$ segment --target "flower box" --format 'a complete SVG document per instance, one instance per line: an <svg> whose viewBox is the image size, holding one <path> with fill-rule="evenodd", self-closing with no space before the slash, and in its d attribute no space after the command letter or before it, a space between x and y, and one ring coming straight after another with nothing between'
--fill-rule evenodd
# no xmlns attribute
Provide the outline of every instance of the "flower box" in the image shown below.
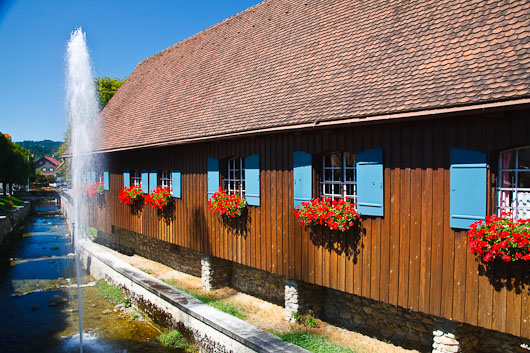
<svg viewBox="0 0 530 353"><path fill-rule="evenodd" d="M132 205L137 202L143 200L143 195L142 191L141 186L133 186L135 185L128 187L124 187L120 190L119 194L119 198L120 202L130 205Z"/></svg>
<svg viewBox="0 0 530 353"><path fill-rule="evenodd" d="M486 263L490 263L497 259L507 262L522 261L530 261L530 220L516 220L512 218L510 213L503 213L500 216L494 215L488 217L484 220L477 221L472 224L468 233L470 249L471 253L476 254L480 259Z"/></svg>
<svg viewBox="0 0 530 353"><path fill-rule="evenodd" d="M238 217L242 215L242 211L246 206L246 201L244 196L240 196L238 192L236 191L230 194L228 193L220 187L219 187L218 191L211 196L208 201L208 206L211 211L225 217L234 218Z"/></svg>
<svg viewBox="0 0 530 353"><path fill-rule="evenodd" d="M91 185L86 187L87 194L89 198L93 198L97 196L105 194L104 193L104 189L103 182L96 182L98 183L94 183Z"/></svg>
<svg viewBox="0 0 530 353"><path fill-rule="evenodd" d="M323 197L312 200L303 202L295 209L295 214L299 221L299 225L314 226L323 226L333 230L344 232L348 230L352 227L357 226L359 222L360 216L357 212L354 204L343 199L337 200L333 200L328 197Z"/></svg>
<svg viewBox="0 0 530 353"><path fill-rule="evenodd" d="M144 199L146 204L156 209L162 210L165 207L170 203L172 199L172 195L170 189L167 187L157 186L151 193L144 195Z"/></svg>

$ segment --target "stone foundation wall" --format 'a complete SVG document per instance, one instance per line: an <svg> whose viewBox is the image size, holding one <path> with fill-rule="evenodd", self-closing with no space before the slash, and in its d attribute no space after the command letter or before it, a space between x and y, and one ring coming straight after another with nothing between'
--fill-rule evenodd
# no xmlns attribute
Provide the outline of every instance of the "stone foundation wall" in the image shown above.
<svg viewBox="0 0 530 353"><path fill-rule="evenodd" d="M231 283L231 286L240 291L263 299L276 304L283 306L285 301L284 288L286 279L284 277L261 270L234 263L233 263Z"/></svg>
<svg viewBox="0 0 530 353"><path fill-rule="evenodd" d="M140 234L123 229L119 229L113 234L109 234L99 231L94 235L89 235L92 241L128 255L138 254L138 255L158 262L168 266L181 272L187 273L197 277L201 277L201 253L193 250L172 244Z"/></svg>
<svg viewBox="0 0 530 353"><path fill-rule="evenodd" d="M323 302L324 306L323 317L326 321L331 322L348 329L389 341L407 348L415 349L426 352L440 353L444 352L530 352L520 345L530 345L530 341L522 338L453 321L429 315L346 293L326 288Z"/></svg>

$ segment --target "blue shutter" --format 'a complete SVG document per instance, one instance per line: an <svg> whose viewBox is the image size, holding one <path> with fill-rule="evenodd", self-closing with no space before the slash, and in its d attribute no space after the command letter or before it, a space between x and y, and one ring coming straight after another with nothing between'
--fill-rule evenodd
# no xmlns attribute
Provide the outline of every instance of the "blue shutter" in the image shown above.
<svg viewBox="0 0 530 353"><path fill-rule="evenodd" d="M157 172L155 171L150 171L149 174L149 192L152 192L157 186Z"/></svg>
<svg viewBox="0 0 530 353"><path fill-rule="evenodd" d="M357 154L356 172L357 174L357 210L359 214L373 216L384 216L384 196L383 173L383 152L380 148L365 151Z"/></svg>
<svg viewBox="0 0 530 353"><path fill-rule="evenodd" d="M260 206L260 169L259 154L255 154L245 158L245 197L248 205Z"/></svg>
<svg viewBox="0 0 530 353"><path fill-rule="evenodd" d="M181 172L179 171L172 171L172 196L176 198L181 198Z"/></svg>
<svg viewBox="0 0 530 353"><path fill-rule="evenodd" d="M471 150L461 149L451 149L450 154L450 225L452 228L467 229L475 220L485 219L486 213L487 171L487 158L485 154Z"/></svg>
<svg viewBox="0 0 530 353"><path fill-rule="evenodd" d="M90 177L89 182L90 185L95 183L96 181L96 173L95 171L91 171L90 173Z"/></svg>
<svg viewBox="0 0 530 353"><path fill-rule="evenodd" d="M123 176L123 183L124 187L130 187L130 175L129 171L124 171Z"/></svg>
<svg viewBox="0 0 530 353"><path fill-rule="evenodd" d="M312 196L312 161L311 154L303 152L295 151L294 154L293 172L294 186L294 208L298 207L303 201L307 201L311 200Z"/></svg>
<svg viewBox="0 0 530 353"><path fill-rule="evenodd" d="M145 194L149 193L149 184L148 186L149 181L148 172L144 170L142 170L141 173L141 184L142 192Z"/></svg>
<svg viewBox="0 0 530 353"><path fill-rule="evenodd" d="M105 190L109 190L110 188L109 176L109 172L108 171L104 171L103 180L104 191Z"/></svg>
<svg viewBox="0 0 530 353"><path fill-rule="evenodd" d="M219 187L219 160L214 158L208 157L207 164L208 187L208 199L216 192L218 191Z"/></svg>

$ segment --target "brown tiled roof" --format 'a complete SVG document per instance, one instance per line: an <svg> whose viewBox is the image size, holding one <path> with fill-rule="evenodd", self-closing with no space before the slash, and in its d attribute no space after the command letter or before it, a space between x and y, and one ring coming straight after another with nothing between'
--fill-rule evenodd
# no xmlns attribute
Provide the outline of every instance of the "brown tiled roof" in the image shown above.
<svg viewBox="0 0 530 353"><path fill-rule="evenodd" d="M527 1L469 0L438 1L344 1L266 0L183 41L141 62L103 111L103 134L98 149L104 150L168 142L297 124L395 113L518 99L530 96L530 7Z"/></svg>

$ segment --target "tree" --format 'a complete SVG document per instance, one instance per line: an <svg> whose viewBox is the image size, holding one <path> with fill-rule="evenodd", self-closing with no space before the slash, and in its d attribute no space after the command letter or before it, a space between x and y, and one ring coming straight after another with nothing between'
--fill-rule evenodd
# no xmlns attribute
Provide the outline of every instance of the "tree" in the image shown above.
<svg viewBox="0 0 530 353"><path fill-rule="evenodd" d="M34 175L33 162L33 158L28 150L10 141L7 137L0 133L0 181L4 187L4 196L7 190L6 185L10 186L11 193L13 189L13 184L23 185L27 183L28 179Z"/></svg>
<svg viewBox="0 0 530 353"><path fill-rule="evenodd" d="M102 110L104 107L118 90L125 81L127 79L112 78L105 76L97 77L95 80L97 92L101 107Z"/></svg>

